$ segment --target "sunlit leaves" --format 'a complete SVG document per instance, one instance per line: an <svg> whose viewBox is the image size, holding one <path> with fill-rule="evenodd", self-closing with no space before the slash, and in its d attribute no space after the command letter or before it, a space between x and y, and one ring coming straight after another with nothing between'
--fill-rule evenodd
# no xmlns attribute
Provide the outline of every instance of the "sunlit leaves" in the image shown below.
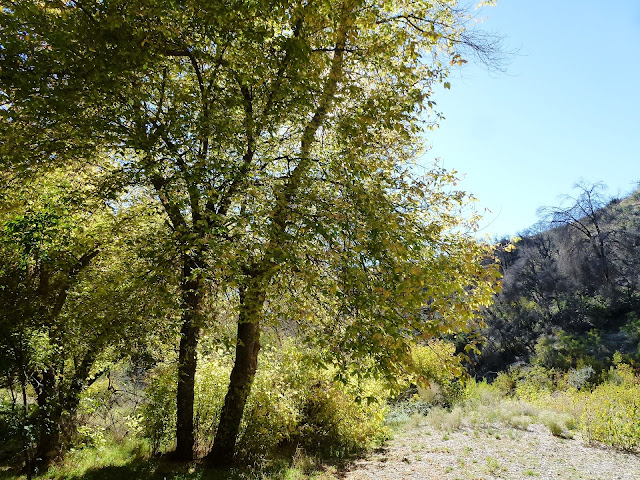
<svg viewBox="0 0 640 480"><path fill-rule="evenodd" d="M467 18L454 1L431 2L422 0L293 2L266 0L125 2L113 0L45 4L23 0L1 14L7 28L0 31L0 90L9 102L0 124L14 145L1 151L27 166L65 162L78 151L87 159L98 150L116 164L118 181L109 192L114 198L129 186L152 192L164 215L170 253L178 252L184 298L211 285L212 298L226 298L229 305L219 311L239 313L240 288L251 285L265 301L249 321L275 328L291 324L299 336L324 348L327 360L358 371L364 358L370 358L362 373L391 376L406 366L412 341L473 328L477 309L488 303L497 285L489 248L467 235L475 226L459 216L467 195L454 189L455 175L437 166L419 175L417 164L422 148L420 136L432 122L422 114L434 108L433 85L445 80L449 66L464 62L459 49ZM206 307L200 299L191 311L200 318ZM185 325L191 321L185 306ZM32 150L33 156L15 154Z"/></svg>

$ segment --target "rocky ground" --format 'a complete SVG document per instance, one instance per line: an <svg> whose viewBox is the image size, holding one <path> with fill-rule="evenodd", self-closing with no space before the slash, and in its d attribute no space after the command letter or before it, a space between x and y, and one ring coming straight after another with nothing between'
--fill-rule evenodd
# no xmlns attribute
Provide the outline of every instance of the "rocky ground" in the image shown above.
<svg viewBox="0 0 640 480"><path fill-rule="evenodd" d="M431 480L555 479L616 480L640 480L640 455L621 452L608 448L586 445L578 435L570 439L553 436L545 425L532 424L520 429L503 425L476 427L463 425L457 430L448 432L426 425L419 424L400 433L383 449L379 450L368 458L356 462L338 477L349 480L375 479L380 480Z"/></svg>

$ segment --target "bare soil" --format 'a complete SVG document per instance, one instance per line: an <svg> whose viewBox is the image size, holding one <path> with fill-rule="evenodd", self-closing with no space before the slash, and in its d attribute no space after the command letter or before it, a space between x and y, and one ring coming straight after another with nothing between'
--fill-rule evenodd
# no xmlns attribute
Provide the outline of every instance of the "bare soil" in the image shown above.
<svg viewBox="0 0 640 480"><path fill-rule="evenodd" d="M640 455L622 452L600 446L587 446L578 435L572 439L559 438L552 435L546 426L534 424L523 430L503 426L476 428L464 426L453 432L441 431L426 425L420 425L400 433L384 448L365 459L355 462L341 477L348 480L374 479L379 480L429 480L558 479L611 480L640 480Z"/></svg>

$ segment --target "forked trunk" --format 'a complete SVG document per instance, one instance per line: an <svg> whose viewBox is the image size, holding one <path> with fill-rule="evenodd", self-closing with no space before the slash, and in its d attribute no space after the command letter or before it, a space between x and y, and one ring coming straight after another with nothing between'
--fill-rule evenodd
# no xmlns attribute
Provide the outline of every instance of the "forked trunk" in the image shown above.
<svg viewBox="0 0 640 480"><path fill-rule="evenodd" d="M214 465L226 465L232 463L235 453L235 447L245 406L257 369L260 346L260 317L265 298L264 290L260 286L252 285L245 290L241 288L240 295L240 311L238 319L236 354L235 362L230 377L230 382L221 413L220 422L216 434L211 452L207 455L207 461Z"/></svg>

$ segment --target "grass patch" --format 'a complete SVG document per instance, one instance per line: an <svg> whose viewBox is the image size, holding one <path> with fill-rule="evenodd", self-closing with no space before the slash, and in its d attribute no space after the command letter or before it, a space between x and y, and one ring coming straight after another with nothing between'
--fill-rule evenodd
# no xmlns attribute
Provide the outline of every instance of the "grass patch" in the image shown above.
<svg viewBox="0 0 640 480"><path fill-rule="evenodd" d="M568 439L573 438L573 434L570 430L570 425L575 426L575 422L570 415L551 411L546 411L541 416L541 421L549 430L556 437Z"/></svg>
<svg viewBox="0 0 640 480"><path fill-rule="evenodd" d="M100 447L88 447L70 451L64 461L40 475L34 475L34 480L112 480L116 479L149 480L300 480L304 479L323 480L336 479L335 474L344 467L340 464L328 464L315 457L307 455L298 448L293 457L277 459L250 466L236 466L228 468L211 468L201 462L178 463L163 457L149 457L150 447L145 443L129 441L118 444L106 444ZM0 480L26 480L26 475L20 472L6 470L0 472Z"/></svg>
<svg viewBox="0 0 640 480"><path fill-rule="evenodd" d="M448 432L452 432L460 429L463 420L464 412L460 406L456 406L450 411L441 407L434 407L429 413L426 418L426 422L434 428Z"/></svg>
<svg viewBox="0 0 640 480"><path fill-rule="evenodd" d="M489 473L495 475L505 470L505 468L499 464L498 460L495 457L489 456L486 459L486 468L488 472Z"/></svg>

